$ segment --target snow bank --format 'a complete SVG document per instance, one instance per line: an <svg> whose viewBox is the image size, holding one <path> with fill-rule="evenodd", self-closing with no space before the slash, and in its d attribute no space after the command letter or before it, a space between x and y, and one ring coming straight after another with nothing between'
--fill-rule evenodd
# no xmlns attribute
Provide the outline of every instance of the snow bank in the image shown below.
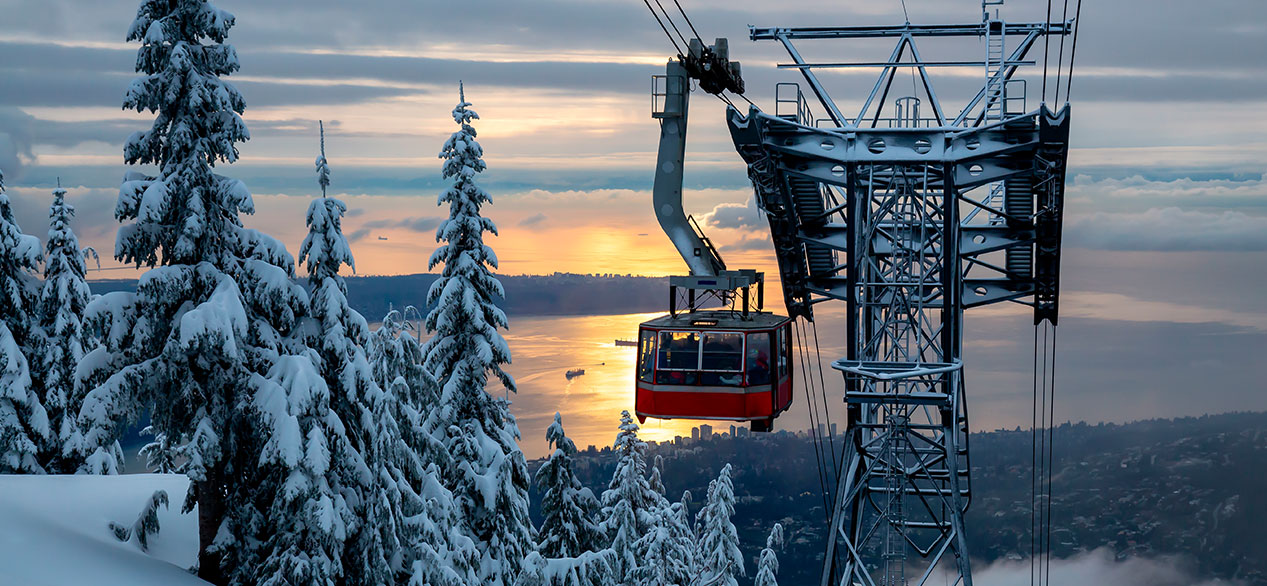
<svg viewBox="0 0 1267 586"><path fill-rule="evenodd" d="M127 584L135 586L207 586L186 570L196 562L197 542L196 511L183 515L179 513L189 482L183 475L144 474L120 476L0 475L0 567L3 571L2 583L26 586L75 586L85 584ZM159 510L161 533L151 537L149 554L141 552L135 542L119 542L107 526L112 521L130 528L155 490L167 490L172 508Z"/></svg>

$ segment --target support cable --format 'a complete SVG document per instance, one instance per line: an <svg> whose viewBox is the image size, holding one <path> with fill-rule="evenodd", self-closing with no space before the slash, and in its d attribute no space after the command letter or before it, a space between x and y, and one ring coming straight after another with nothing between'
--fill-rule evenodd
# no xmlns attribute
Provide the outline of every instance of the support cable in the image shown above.
<svg viewBox="0 0 1267 586"><path fill-rule="evenodd" d="M1052 0L1047 1L1046 17L1044 23L1044 60L1042 90L1042 99L1045 103L1047 95L1047 83L1049 62L1050 42L1050 24L1052 5Z"/></svg>
<svg viewBox="0 0 1267 586"><path fill-rule="evenodd" d="M1070 99L1072 79L1073 77L1074 59L1076 55L1076 47L1079 35L1080 21L1080 15L1082 0L1077 0L1077 5L1075 13L1075 18L1068 77L1066 84L1066 101Z"/></svg>
<svg viewBox="0 0 1267 586"><path fill-rule="evenodd" d="M1037 521L1036 517L1037 507L1038 462L1039 458L1037 449L1038 443L1038 388L1039 374L1038 345L1039 325L1034 326L1033 349L1032 397L1031 446L1032 450L1031 463L1031 487L1030 520L1031 524L1030 539L1030 570L1031 586L1035 586L1036 582L1037 558L1036 538L1037 530Z"/></svg>
<svg viewBox="0 0 1267 586"><path fill-rule="evenodd" d="M814 394L811 389L813 382L807 375L808 371L806 354L802 336L800 320L796 320L794 331L797 339L798 353L803 383L806 393L811 425L810 433L815 451L816 466L819 477L820 489L823 500L825 514L829 523L833 512L828 502L828 492L824 470L824 458L822 452L820 440L817 433L817 425L816 418L817 410L814 399Z"/></svg>
<svg viewBox="0 0 1267 586"><path fill-rule="evenodd" d="M664 15L665 19L677 34L689 52L689 42L680 31L677 26L663 6L660 0L654 0L656 4Z"/></svg>
<svg viewBox="0 0 1267 586"><path fill-rule="evenodd" d="M1063 59L1066 34L1061 36L1059 48L1057 73L1054 104L1060 104L1060 84L1063 67ZM1068 23L1068 0L1064 0L1064 5L1061 23Z"/></svg>
<svg viewBox="0 0 1267 586"><path fill-rule="evenodd" d="M1046 583L1050 584L1051 542L1052 524L1052 504L1053 500L1052 483L1054 464L1054 433L1055 429L1054 414L1056 357L1057 327L1047 322L1051 335L1051 366L1048 383L1049 391L1048 411L1047 470L1047 492L1046 515L1047 519L1046 534L1047 551L1044 571Z"/></svg>
<svg viewBox="0 0 1267 586"><path fill-rule="evenodd" d="M687 14L686 14L678 0L674 0L674 4L675 4L685 20L690 29L694 33L695 37L701 40L701 44L703 42L703 38L698 32Z"/></svg>
<svg viewBox="0 0 1267 586"><path fill-rule="evenodd" d="M678 46L677 42L661 20L659 15L651 5L649 0L644 0L644 3L648 8L670 41L672 43L679 58L685 57L682 51Z"/></svg>
<svg viewBox="0 0 1267 586"><path fill-rule="evenodd" d="M815 322L810 322L814 338L815 358L819 374L819 385L823 408L826 419L832 466L834 482L832 493L839 488L840 474L840 466L837 459L834 441L833 425L830 414L831 410L826 393L824 373L822 367L819 339ZM841 453L842 461L845 455Z"/></svg>

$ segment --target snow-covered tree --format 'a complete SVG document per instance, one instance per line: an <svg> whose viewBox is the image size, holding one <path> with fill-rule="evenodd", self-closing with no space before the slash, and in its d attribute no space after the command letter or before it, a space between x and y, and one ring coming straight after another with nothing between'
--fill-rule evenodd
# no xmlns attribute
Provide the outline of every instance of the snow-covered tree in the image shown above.
<svg viewBox="0 0 1267 586"><path fill-rule="evenodd" d="M579 556L582 552L599 550L604 539L598 523L599 504L590 489L583 485L572 469L572 461L577 451L575 444L564 432L560 414L556 412L554 421L548 428L546 434L548 445L555 450L538 470L535 481L542 493L541 510L543 519L538 536L538 551L547 558L565 558Z"/></svg>
<svg viewBox="0 0 1267 586"><path fill-rule="evenodd" d="M455 497L464 530L478 548L480 558L478 578L484 585L509 586L519 573L522 562L535 545L528 510L528 489L530 480L524 456L518 446L519 431L507 399L495 397L486 390L490 371L508 393L515 390L515 383L503 367L511 361L510 351L498 328L508 328L506 316L495 304L505 293L491 271L497 267L496 255L483 241L484 232L496 233L495 223L480 215L482 205L492 200L476 182L476 175L486 169L471 121L478 119L460 88L460 101L451 114L460 128L447 139L439 156L444 160L442 175L455 183L438 198L439 205L449 204L449 217L437 228L437 241L443 242L430 259L429 268L443 264L443 271L428 291L428 303L435 306L426 319L427 330L434 333L425 346L425 365L438 379L441 391L439 408L431 410L428 426L441 438L451 463L445 466L445 483Z"/></svg>
<svg viewBox="0 0 1267 586"><path fill-rule="evenodd" d="M355 507L349 518L348 545L345 551L349 583L382 584L392 582L394 572L390 559L396 549L394 533L380 531L382 519L394 517L389 503L378 497L380 457L375 452L381 449L380 428L371 418L371 402L383 400L382 391L374 380L364 349L369 337L369 328L364 318L350 307L346 295L346 284L339 272L343 265L354 270L354 259L340 224L347 208L343 202L326 194L331 175L325 153L324 129L322 124L320 153L315 164L322 197L313 200L308 209L306 219L309 231L300 248L299 262L305 264L311 292L310 313L302 332L306 345L314 349L317 368L330 391L331 417L346 425L346 434L338 445L332 447L336 452L335 489L345 491L344 497Z"/></svg>
<svg viewBox="0 0 1267 586"><path fill-rule="evenodd" d="M242 182L216 173L216 165L238 160L237 144L250 138L241 116L246 103L234 87L220 78L240 69L236 51L224 42L235 17L204 0L142 0L126 40L140 42L135 66L140 75L128 88L123 107L155 115L151 129L133 134L124 145L126 163L155 166L156 176L129 171L121 187L114 215L122 222L113 256L121 262L152 268L139 279L136 292L101 296L89 304L86 317L104 343L86 356L79 370L80 384L92 385L79 415L78 449L90 470L117 470L120 466L110 448L123 426L150 412L154 430L184 448L191 485L183 510L197 509L199 517L199 577L218 585L230 582L229 570L252 565L266 507L253 481L270 435L261 433L257 398L264 380L275 379L288 362L280 357L305 354L294 333L308 302L304 289L292 281L295 261L280 242L242 225L240 215L254 213L252 197ZM287 438L287 450L300 438Z"/></svg>
<svg viewBox="0 0 1267 586"><path fill-rule="evenodd" d="M586 552L576 557L546 559L540 552L531 552L525 560L521 571L513 586L612 586L619 583L616 568L615 553L608 549L603 550Z"/></svg>
<svg viewBox="0 0 1267 586"><path fill-rule="evenodd" d="M635 543L639 565L631 571L632 583L637 586L688 586L692 577L691 556L686 552L695 545L690 538L675 529L676 521L674 507L666 507L656 510L652 515L653 521L648 532Z"/></svg>
<svg viewBox="0 0 1267 586"><path fill-rule="evenodd" d="M783 529L781 524L776 523L767 539L766 546L760 554L754 586L778 586L776 577L779 567L776 551L783 548Z"/></svg>
<svg viewBox="0 0 1267 586"><path fill-rule="evenodd" d="M618 456L617 465L607 490L602 493L603 528L618 559L622 577L627 578L639 562L635 545L638 540L649 531L662 498L651 486L647 476L646 455L647 445L637 437L638 427L627 410L621 412L620 430L613 447Z"/></svg>
<svg viewBox="0 0 1267 586"><path fill-rule="evenodd" d="M41 473L45 471L40 460L41 449L53 435L47 411L33 382L32 369L28 356L32 355L30 313L35 306L37 282L34 274L41 260L38 238L22 233L15 220L8 196L4 193L3 175L0 171L0 473Z"/></svg>
<svg viewBox="0 0 1267 586"><path fill-rule="evenodd" d="M45 251L44 280L36 311L40 335L32 366L37 375L33 378L49 418L50 434L41 449L40 461L50 473L71 473L77 469L78 463L64 456L65 449L74 434L74 421L83 398L75 393L75 371L85 352L82 318L90 297L83 254L76 235L69 224L75 213L74 207L65 201L66 191L59 187L53 192L54 200L50 210L50 224Z"/></svg>
<svg viewBox="0 0 1267 586"><path fill-rule="evenodd" d="M313 350L303 355L280 356L266 376L252 375L252 382L257 388L252 402L262 418L261 432L266 440L259 458L259 469L251 473L259 494L262 523L267 529L261 532L259 545L250 554L251 563L233 568L233 579L239 583L266 586L286 586L297 584L333 586L344 576L342 553L349 526L355 519L355 513L339 490L337 468L347 441L342 423L330 407L331 393L313 361L320 359Z"/></svg>
<svg viewBox="0 0 1267 586"><path fill-rule="evenodd" d="M745 576L744 561L740 550L736 529L731 520L735 501L730 464L725 464L717 479L710 482L707 502L697 516L698 548L696 557L697 561L698 580L702 583L715 584L722 586L737 586L736 576Z"/></svg>

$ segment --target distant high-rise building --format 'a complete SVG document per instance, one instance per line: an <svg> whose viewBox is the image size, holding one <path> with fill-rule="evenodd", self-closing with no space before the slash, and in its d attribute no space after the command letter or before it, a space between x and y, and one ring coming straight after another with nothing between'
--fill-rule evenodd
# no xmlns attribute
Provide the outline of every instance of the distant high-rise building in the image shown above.
<svg viewBox="0 0 1267 586"><path fill-rule="evenodd" d="M837 424L835 423L831 423L830 426L830 432L832 437L835 437L837 434Z"/></svg>
<svg viewBox="0 0 1267 586"><path fill-rule="evenodd" d="M730 425L729 432L731 437L735 437L737 433L737 428L734 424Z"/></svg>
<svg viewBox="0 0 1267 586"><path fill-rule="evenodd" d="M737 430L737 435L740 437L744 437L748 436L750 431L748 427L739 427Z"/></svg>
<svg viewBox="0 0 1267 586"><path fill-rule="evenodd" d="M692 427L692 441L699 441L701 432L699 427Z"/></svg>
<svg viewBox="0 0 1267 586"><path fill-rule="evenodd" d="M817 430L818 437L823 438L827 437L827 428L825 423L819 423Z"/></svg>
<svg viewBox="0 0 1267 586"><path fill-rule="evenodd" d="M713 429L711 425L705 424L699 425L699 430L700 436L702 440L707 440L712 439Z"/></svg>

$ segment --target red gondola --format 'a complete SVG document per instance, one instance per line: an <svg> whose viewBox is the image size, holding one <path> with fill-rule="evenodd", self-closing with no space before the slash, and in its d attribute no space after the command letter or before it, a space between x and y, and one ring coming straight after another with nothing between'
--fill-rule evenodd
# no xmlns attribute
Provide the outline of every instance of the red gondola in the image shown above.
<svg viewBox="0 0 1267 586"><path fill-rule="evenodd" d="M649 417L666 419L679 418L751 421L753 431L770 431L774 419L792 403L791 335L790 318L763 312L754 312L746 315L724 310L698 310L693 312L666 315L640 324L635 409L640 422Z"/></svg>

